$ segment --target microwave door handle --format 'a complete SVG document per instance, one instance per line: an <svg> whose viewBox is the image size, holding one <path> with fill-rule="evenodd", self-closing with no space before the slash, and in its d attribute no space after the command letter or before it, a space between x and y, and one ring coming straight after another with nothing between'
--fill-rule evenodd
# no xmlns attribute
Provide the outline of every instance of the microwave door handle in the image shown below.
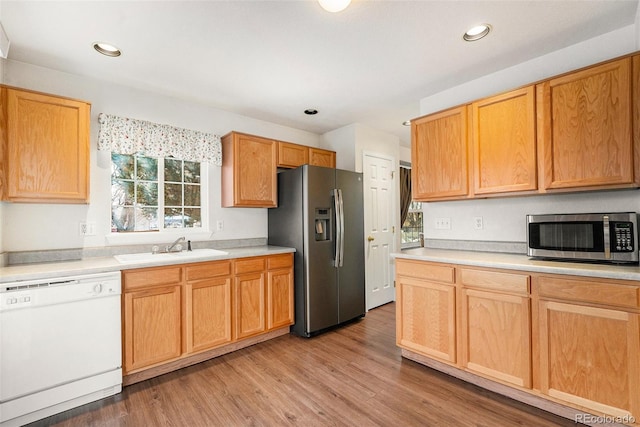
<svg viewBox="0 0 640 427"><path fill-rule="evenodd" d="M602 219L603 219L603 223L604 255L604 259L611 259L610 236L610 224L608 215L604 215Z"/></svg>

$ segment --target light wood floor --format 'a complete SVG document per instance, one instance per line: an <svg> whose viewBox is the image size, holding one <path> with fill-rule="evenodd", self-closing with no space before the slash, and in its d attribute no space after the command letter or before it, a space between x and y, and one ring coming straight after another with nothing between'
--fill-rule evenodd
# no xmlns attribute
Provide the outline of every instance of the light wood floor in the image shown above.
<svg viewBox="0 0 640 427"><path fill-rule="evenodd" d="M273 426L502 426L576 426L572 422L481 389L400 357L400 351L395 345L394 303L370 311L364 319L310 339L287 335L194 366L126 387L121 394L68 411L33 424L40 426Z"/></svg>

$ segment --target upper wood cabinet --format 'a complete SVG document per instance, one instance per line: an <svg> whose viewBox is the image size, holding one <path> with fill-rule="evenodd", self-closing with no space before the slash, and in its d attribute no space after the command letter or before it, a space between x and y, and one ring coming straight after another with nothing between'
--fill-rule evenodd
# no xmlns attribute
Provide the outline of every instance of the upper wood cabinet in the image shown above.
<svg viewBox="0 0 640 427"><path fill-rule="evenodd" d="M535 93L534 86L523 88L471 103L471 129L473 148L474 194L484 194L537 190Z"/></svg>
<svg viewBox="0 0 640 427"><path fill-rule="evenodd" d="M222 187L221 202L223 207L277 207L277 150L276 141L256 136L233 132L222 137L222 153L223 157L221 177Z"/></svg>
<svg viewBox="0 0 640 427"><path fill-rule="evenodd" d="M333 151L327 150L311 147L309 147L309 164L311 165L332 168L336 168L336 153Z"/></svg>
<svg viewBox="0 0 640 427"><path fill-rule="evenodd" d="M540 168L543 188L548 190L574 188L638 186L638 178L634 173L634 143L632 137L632 87L638 85L637 81L632 85L632 59L628 57L555 78L537 85L538 103L538 137L541 161Z"/></svg>
<svg viewBox="0 0 640 427"><path fill-rule="evenodd" d="M499 196L505 193L522 194L619 188L640 187L640 54L635 54L565 74L539 83L416 119L412 121L412 188L414 200L423 201ZM470 150L465 150L467 133L470 140Z"/></svg>
<svg viewBox="0 0 640 427"><path fill-rule="evenodd" d="M283 168L295 168L305 164L324 167L335 168L336 158L336 153L332 151L285 142L277 141L278 149L278 161L277 166Z"/></svg>
<svg viewBox="0 0 640 427"><path fill-rule="evenodd" d="M462 106L413 120L411 124L412 134L412 194L414 200L423 201L466 197L469 193L468 178L467 106Z"/></svg>
<svg viewBox="0 0 640 427"><path fill-rule="evenodd" d="M309 151L308 147L301 145L279 141L277 142L278 148L278 162L276 166L286 168L294 168L309 163Z"/></svg>
<svg viewBox="0 0 640 427"><path fill-rule="evenodd" d="M89 203L89 151L90 129L90 104L80 101L2 86L0 88L2 109L1 120L0 158L2 162L2 171L0 181L0 190L3 199L15 202L60 203Z"/></svg>

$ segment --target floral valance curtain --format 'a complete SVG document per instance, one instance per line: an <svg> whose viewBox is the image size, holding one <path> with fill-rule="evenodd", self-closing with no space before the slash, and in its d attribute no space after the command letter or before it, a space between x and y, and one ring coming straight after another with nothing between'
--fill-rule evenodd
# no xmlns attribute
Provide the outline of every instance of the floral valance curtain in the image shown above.
<svg viewBox="0 0 640 427"><path fill-rule="evenodd" d="M101 113L98 118L100 125L98 137L98 149L123 154L133 154L137 153L150 157L171 157L183 160L212 163L218 166L222 164L221 144L220 137L213 134L140 120L127 118Z"/></svg>

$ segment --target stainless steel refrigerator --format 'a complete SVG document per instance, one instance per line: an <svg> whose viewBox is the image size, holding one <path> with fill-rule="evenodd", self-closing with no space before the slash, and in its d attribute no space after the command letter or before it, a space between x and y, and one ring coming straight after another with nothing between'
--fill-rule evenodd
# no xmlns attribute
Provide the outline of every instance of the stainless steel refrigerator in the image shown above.
<svg viewBox="0 0 640 427"><path fill-rule="evenodd" d="M278 207L269 209L268 220L268 244L273 245L294 247L295 323L290 330L296 334L308 337L326 329L363 316L365 312L365 295L363 201L362 174L343 170L305 165L298 168L278 173Z"/></svg>

